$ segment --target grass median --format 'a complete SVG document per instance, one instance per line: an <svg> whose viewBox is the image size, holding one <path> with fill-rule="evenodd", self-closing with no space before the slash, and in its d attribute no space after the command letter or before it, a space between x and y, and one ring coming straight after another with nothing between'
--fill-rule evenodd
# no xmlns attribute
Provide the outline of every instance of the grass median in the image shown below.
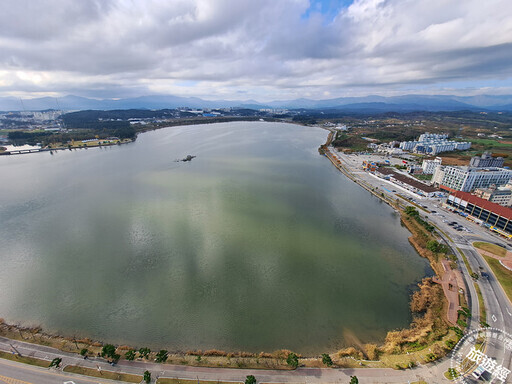
<svg viewBox="0 0 512 384"><path fill-rule="evenodd" d="M498 245L490 243L484 242L475 242L474 241L473 246L487 252L489 252L497 256L504 257L505 257L507 253L506 249Z"/></svg>
<svg viewBox="0 0 512 384"><path fill-rule="evenodd" d="M159 378L156 382L156 384L242 384L242 382L236 382L238 381L233 382L223 381L216 381L194 380L186 379L168 378Z"/></svg>
<svg viewBox="0 0 512 384"><path fill-rule="evenodd" d="M50 364L50 361L35 358L31 357L14 355L14 354L7 352L0 351L0 358L6 359L7 360L16 361L21 363L33 365L41 367L48 368Z"/></svg>
<svg viewBox="0 0 512 384"><path fill-rule="evenodd" d="M512 301L512 271L510 271L501 265L500 261L494 258L487 256L483 256L488 264L499 282L504 290L508 298Z"/></svg>
<svg viewBox="0 0 512 384"><path fill-rule="evenodd" d="M128 374L109 371L104 371L106 370L99 371L96 369L70 365L69 365L64 368L63 372L66 372L95 377L112 380L116 380L125 382L136 383L140 383L144 377L138 375Z"/></svg>

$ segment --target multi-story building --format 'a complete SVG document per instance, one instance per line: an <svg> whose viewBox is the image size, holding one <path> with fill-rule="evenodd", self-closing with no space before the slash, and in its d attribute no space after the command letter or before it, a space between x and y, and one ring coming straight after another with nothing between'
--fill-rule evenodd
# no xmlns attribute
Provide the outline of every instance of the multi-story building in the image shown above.
<svg viewBox="0 0 512 384"><path fill-rule="evenodd" d="M448 134L432 134L428 132L426 132L419 136L418 141L440 140L444 140L448 138Z"/></svg>
<svg viewBox="0 0 512 384"><path fill-rule="evenodd" d="M437 167L432 179L432 183L442 189L449 190L469 192L477 188L488 188L491 184L500 185L507 184L512 177L512 170L500 168L476 168L466 167L444 166Z"/></svg>
<svg viewBox="0 0 512 384"><path fill-rule="evenodd" d="M433 174L436 168L442 163L442 159L438 157L437 157L433 160L423 160L422 165L423 173L426 174Z"/></svg>
<svg viewBox="0 0 512 384"><path fill-rule="evenodd" d="M510 186L496 187L495 185L492 185L488 188L476 188L473 194L476 196L481 198L503 206L510 206L512 202L512 189Z"/></svg>
<svg viewBox="0 0 512 384"><path fill-rule="evenodd" d="M418 141L413 141L401 142L399 147L404 150L413 151L419 153L423 153L431 155L437 155L438 153L456 150L465 150L471 147L471 142L456 142L447 140L448 134L431 134L427 132L419 136Z"/></svg>
<svg viewBox="0 0 512 384"><path fill-rule="evenodd" d="M490 153L486 152L480 156L476 156L471 158L469 165L471 167L503 167L504 161L503 157L492 157Z"/></svg>

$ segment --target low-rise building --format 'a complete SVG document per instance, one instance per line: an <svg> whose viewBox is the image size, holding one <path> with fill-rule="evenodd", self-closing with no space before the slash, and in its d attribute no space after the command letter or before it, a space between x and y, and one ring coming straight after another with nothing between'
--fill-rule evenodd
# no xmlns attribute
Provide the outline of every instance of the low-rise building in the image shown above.
<svg viewBox="0 0 512 384"><path fill-rule="evenodd" d="M440 192L437 188L425 184L417 180L407 176L390 167L380 167L375 171L375 175L390 181L398 185L403 188L422 196L433 197Z"/></svg>
<svg viewBox="0 0 512 384"><path fill-rule="evenodd" d="M497 232L504 231L509 234L512 234L512 209L494 203L473 195L467 192L455 191L450 194L446 202L447 206L456 209L486 225L491 227L491 229L497 229Z"/></svg>

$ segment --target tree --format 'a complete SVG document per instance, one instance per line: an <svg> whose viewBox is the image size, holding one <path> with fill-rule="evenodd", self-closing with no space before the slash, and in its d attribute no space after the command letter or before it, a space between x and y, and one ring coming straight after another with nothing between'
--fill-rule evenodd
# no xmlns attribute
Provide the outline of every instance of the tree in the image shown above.
<svg viewBox="0 0 512 384"><path fill-rule="evenodd" d="M435 253L437 253L439 250L439 244L438 242L434 240L431 240L427 242L426 247L429 250Z"/></svg>
<svg viewBox="0 0 512 384"><path fill-rule="evenodd" d="M56 367L57 369L62 361L62 359L60 358L54 358L51 362L49 366L50 368L52 367Z"/></svg>
<svg viewBox="0 0 512 384"><path fill-rule="evenodd" d="M151 351L149 348L145 347L141 348L140 347L139 352L140 356L147 359L149 355L149 354Z"/></svg>
<svg viewBox="0 0 512 384"><path fill-rule="evenodd" d="M405 209L405 212L407 215L414 216L418 215L418 212L415 207L411 206L407 206Z"/></svg>
<svg viewBox="0 0 512 384"><path fill-rule="evenodd" d="M288 354L287 361L286 359L287 364L294 368L297 368L299 364L298 356L295 353L291 352Z"/></svg>
<svg viewBox="0 0 512 384"><path fill-rule="evenodd" d="M329 354L323 353L322 356L322 363L329 367L333 365L333 362Z"/></svg>
<svg viewBox="0 0 512 384"><path fill-rule="evenodd" d="M88 353L88 349L86 348L82 348L80 351L80 355L84 357L86 357L87 353Z"/></svg>
<svg viewBox="0 0 512 384"><path fill-rule="evenodd" d="M256 384L256 381L255 376L251 375L249 375L246 377L245 384Z"/></svg>
<svg viewBox="0 0 512 384"><path fill-rule="evenodd" d="M156 359L154 360L158 363L164 363L168 358L168 351L166 350L160 350L156 355Z"/></svg>
<svg viewBox="0 0 512 384"><path fill-rule="evenodd" d="M114 357L116 354L116 348L114 345L110 344L106 344L102 349L101 354L102 357L107 357L114 358Z"/></svg>
<svg viewBox="0 0 512 384"><path fill-rule="evenodd" d="M135 359L136 353L134 350L128 350L125 354L125 356L126 360L131 361L133 361Z"/></svg>
<svg viewBox="0 0 512 384"><path fill-rule="evenodd" d="M146 383L150 383L151 379L151 373L147 370L146 370L143 375L143 378Z"/></svg>
<svg viewBox="0 0 512 384"><path fill-rule="evenodd" d="M355 376L351 376L350 384L358 384L358 378Z"/></svg>

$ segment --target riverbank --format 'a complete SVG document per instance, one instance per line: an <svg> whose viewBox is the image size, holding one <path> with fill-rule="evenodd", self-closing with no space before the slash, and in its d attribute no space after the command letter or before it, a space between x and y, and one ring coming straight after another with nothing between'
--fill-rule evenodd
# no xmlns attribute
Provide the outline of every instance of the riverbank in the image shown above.
<svg viewBox="0 0 512 384"><path fill-rule="evenodd" d="M410 307L413 314L413 320L409 328L397 331L389 331L385 343L379 348L388 356L398 353L409 353L414 350L428 348L432 351L428 359L435 360L444 356L451 350L462 334L463 330L467 325L464 316L457 310L465 307L467 298L463 295L455 293L449 291L449 285L443 280L455 279L456 271L456 258L443 244L442 235L435 235L435 228L422 219L416 210L406 202L398 199L393 200L385 194L352 173L331 150L330 146L335 134L331 132L328 137L326 143L319 148L319 152L327 157L335 167L350 179L379 199L392 207L400 216L402 224L408 229L411 234L409 241L419 255L428 259L431 266L438 278L425 278L419 286L419 291L415 292L411 299ZM449 306L448 295L451 301Z"/></svg>
<svg viewBox="0 0 512 384"><path fill-rule="evenodd" d="M117 145L121 145L133 142L135 140L129 139L116 139L107 140L97 139L78 141L74 141L65 144L61 143L52 143L45 147L36 147L24 148L27 146L16 147L10 148L6 147L4 151L0 152L0 155L6 156L32 153L47 152L53 153L55 151L85 149L99 147L105 147Z"/></svg>

